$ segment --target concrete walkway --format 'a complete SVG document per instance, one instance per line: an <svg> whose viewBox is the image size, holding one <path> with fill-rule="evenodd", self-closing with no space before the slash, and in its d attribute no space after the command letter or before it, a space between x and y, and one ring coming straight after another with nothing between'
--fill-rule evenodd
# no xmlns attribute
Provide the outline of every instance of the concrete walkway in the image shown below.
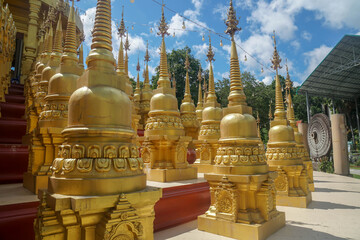
<svg viewBox="0 0 360 240"><path fill-rule="evenodd" d="M286 226L267 239L270 240L340 240L345 239L360 240L360 180L348 177L318 172L314 172L315 184L315 191L312 195L313 200L307 209L284 207L277 207L279 211L284 211L286 214ZM204 232L197 230L197 221L194 221L169 229L155 233L153 239L160 240L170 239L203 240L224 240L228 238Z"/></svg>

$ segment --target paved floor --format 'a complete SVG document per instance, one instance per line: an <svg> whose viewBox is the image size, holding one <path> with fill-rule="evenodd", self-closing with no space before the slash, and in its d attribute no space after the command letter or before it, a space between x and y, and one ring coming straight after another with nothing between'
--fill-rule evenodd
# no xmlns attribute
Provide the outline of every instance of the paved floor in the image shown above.
<svg viewBox="0 0 360 240"><path fill-rule="evenodd" d="M360 240L360 180L348 177L318 172L314 172L315 182L315 191L312 195L313 200L307 209L284 207L278 207L278 210L286 212L286 226L267 239L270 240L338 240L347 239ZM194 221L169 229L155 233L153 239L160 240L168 239L205 240L220 240L231 239L197 230L197 221Z"/></svg>

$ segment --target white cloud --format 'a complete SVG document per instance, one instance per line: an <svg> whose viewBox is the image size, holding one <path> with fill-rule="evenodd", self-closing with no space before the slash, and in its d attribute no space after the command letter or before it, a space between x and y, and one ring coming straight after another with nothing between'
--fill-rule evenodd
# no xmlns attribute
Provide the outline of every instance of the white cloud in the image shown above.
<svg viewBox="0 0 360 240"><path fill-rule="evenodd" d="M93 28L96 11L96 7L94 7L86 10L84 14L80 15L80 18L83 24L83 26L85 37L85 45L90 46L91 44L91 38L92 40L91 32Z"/></svg>
<svg viewBox="0 0 360 240"><path fill-rule="evenodd" d="M312 38L312 34L306 31L303 31L302 34L302 38L308 41L310 41Z"/></svg>
<svg viewBox="0 0 360 240"><path fill-rule="evenodd" d="M290 43L290 44L293 48L294 46L294 48L296 51L299 50L300 46L300 42L297 40L295 40Z"/></svg>
<svg viewBox="0 0 360 240"><path fill-rule="evenodd" d="M193 45L192 48L193 49L195 53L194 56L199 59L207 59L206 54L207 54L209 45L206 43L202 43L204 44L197 45ZM212 45L213 52L215 53L215 58L216 60L216 55L219 51L219 49L218 49Z"/></svg>
<svg viewBox="0 0 360 240"><path fill-rule="evenodd" d="M262 81L264 84L268 85L272 83L273 79L271 76L265 76Z"/></svg>
<svg viewBox="0 0 360 240"><path fill-rule="evenodd" d="M307 66L307 68L301 80L305 80L308 76L318 65L326 56L330 51L333 48L323 45L321 45L321 46L312 50L308 52L304 53L305 59L305 63Z"/></svg>

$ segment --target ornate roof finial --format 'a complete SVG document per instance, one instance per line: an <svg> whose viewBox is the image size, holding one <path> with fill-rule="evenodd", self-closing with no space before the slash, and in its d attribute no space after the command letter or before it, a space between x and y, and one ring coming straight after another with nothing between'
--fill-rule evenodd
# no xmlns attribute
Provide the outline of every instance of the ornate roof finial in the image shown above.
<svg viewBox="0 0 360 240"><path fill-rule="evenodd" d="M138 60L136 68L137 71L140 72L141 68L140 69L139 57L138 55Z"/></svg>
<svg viewBox="0 0 360 240"><path fill-rule="evenodd" d="M211 46L210 35L209 37L209 51L207 55L208 56L208 60L210 64L209 69L209 87L207 96L206 101L206 103L217 103L217 98L215 92L214 76L213 72L212 61L214 61L214 54L212 51Z"/></svg>
<svg viewBox="0 0 360 240"><path fill-rule="evenodd" d="M276 69L276 74L278 74L278 69L279 69L283 68L280 66L281 60L281 59L277 51L276 45L276 41L275 30L273 32L273 36L274 46L273 59L271 61L273 65L271 66L275 71Z"/></svg>
<svg viewBox="0 0 360 240"><path fill-rule="evenodd" d="M120 24L120 26L118 28L118 34L120 38L124 37L125 36L126 28L125 30L124 15L124 6L122 6L122 18Z"/></svg>
<svg viewBox="0 0 360 240"><path fill-rule="evenodd" d="M208 51L206 57L207 55L207 61L211 63L213 61L215 61L214 56L215 55L212 48L211 41L211 37L209 34L209 44Z"/></svg>
<svg viewBox="0 0 360 240"><path fill-rule="evenodd" d="M126 39L124 44L124 48L127 53L130 49L131 44L129 42L128 35L128 31L126 31Z"/></svg>
<svg viewBox="0 0 360 240"><path fill-rule="evenodd" d="M227 17L228 17L225 23L227 27L225 33L230 35L233 40L233 38L236 32L241 30L242 29L237 27L239 21L236 16L236 11L234 10L232 0L230 0L230 5L227 13Z"/></svg>
<svg viewBox="0 0 360 240"><path fill-rule="evenodd" d="M162 36L163 39L166 35L169 36L170 34L168 32L169 27L167 23L166 22L164 15L164 4L162 4L162 16L161 18L159 28L158 26L159 32L157 34Z"/></svg>
<svg viewBox="0 0 360 240"><path fill-rule="evenodd" d="M137 74L137 78L135 91L134 96L137 95L141 94L140 93L140 79L139 74L141 69L140 66L139 60L139 56L138 55L138 60L137 64L136 69L138 73ZM138 101L140 101L140 99L135 99Z"/></svg>

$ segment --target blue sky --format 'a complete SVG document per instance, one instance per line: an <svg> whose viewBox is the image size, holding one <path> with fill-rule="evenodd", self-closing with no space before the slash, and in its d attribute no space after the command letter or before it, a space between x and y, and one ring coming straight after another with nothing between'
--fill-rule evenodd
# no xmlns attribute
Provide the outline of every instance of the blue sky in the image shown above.
<svg viewBox="0 0 360 240"><path fill-rule="evenodd" d="M295 85L300 85L345 34L360 34L360 0L354 0L245 0L233 0L237 17L241 17L239 26L243 29L235 35L236 41L251 57L238 47L241 71L249 71L260 81L270 84L275 74L269 69L271 64L270 60L273 52L272 31L276 30L277 40L277 46L284 66L287 57L291 77ZM169 32L172 34L166 38L167 51L189 46L194 56L200 60L203 68L209 68L205 57L208 46L208 31L180 17L184 16L225 36L224 31L226 27L224 23L229 2L228 0L164 0L165 5L177 13L165 9L165 17L170 26ZM129 29L130 44L129 61L129 76L136 76L136 66L138 54L142 64L148 40L151 59L149 63L151 75L155 74L155 68L159 63L159 48L162 38L156 35L156 31L161 15L161 6L151 0L134 0L134 4L127 0L112 0L113 40L114 55L116 59L120 41L117 36L115 27L121 18L122 5L125 9L125 24ZM220 44L220 37L211 33L212 44L215 52L214 70L216 79L229 76L230 42L224 38L222 48ZM90 29L92 29L95 13L96 0L82 0L75 5L79 8L86 37L84 48L84 54L86 57L90 49L91 39ZM252 56L264 65L264 72L261 71L262 66L255 61ZM285 67L280 70L280 74L285 75ZM182 30L183 21L185 22L186 30ZM201 41L204 34L206 41ZM243 60L247 54L247 61Z"/></svg>

